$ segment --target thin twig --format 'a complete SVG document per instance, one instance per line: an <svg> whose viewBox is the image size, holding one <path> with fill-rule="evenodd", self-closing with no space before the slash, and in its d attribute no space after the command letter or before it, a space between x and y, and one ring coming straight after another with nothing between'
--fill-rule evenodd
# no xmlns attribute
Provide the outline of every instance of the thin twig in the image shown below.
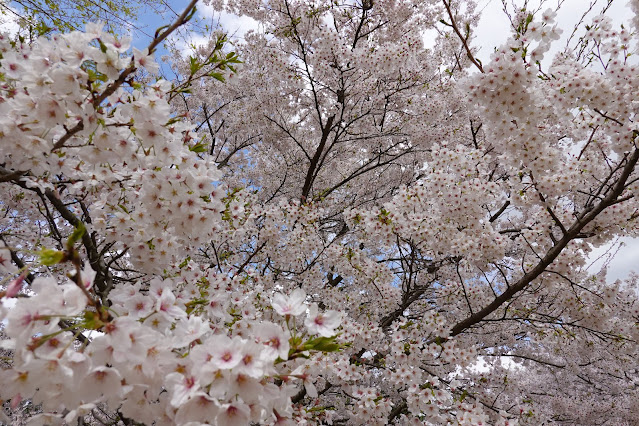
<svg viewBox="0 0 639 426"><path fill-rule="evenodd" d="M451 21L450 25L453 29L461 41L466 52L467 56L474 65L478 68L480 72L485 73L481 64L474 56L467 42L470 34L465 37L462 35L454 19L452 11L450 7L450 3L445 0L442 0L447 12L449 17Z"/></svg>

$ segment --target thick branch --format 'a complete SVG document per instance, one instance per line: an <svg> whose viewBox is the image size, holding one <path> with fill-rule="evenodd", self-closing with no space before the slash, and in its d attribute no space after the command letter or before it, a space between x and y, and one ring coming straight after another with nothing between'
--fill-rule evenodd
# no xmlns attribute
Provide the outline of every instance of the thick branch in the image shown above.
<svg viewBox="0 0 639 426"><path fill-rule="evenodd" d="M112 278L100 254L91 237L90 233L85 232L82 237L82 243L86 250L90 265L96 273L94 284L102 297L106 297L106 295L113 285ZM48 188L44 194L61 216L74 227L78 227L81 222L81 220L71 212L57 195Z"/></svg>
<svg viewBox="0 0 639 426"><path fill-rule="evenodd" d="M498 219L499 217L506 209L510 204L510 200L507 200L504 204L495 214L490 217L489 222L491 223Z"/></svg>
<svg viewBox="0 0 639 426"><path fill-rule="evenodd" d="M556 244L546 254L537 265L497 297L487 306L456 324L451 331L451 337L459 334L481 321L496 310L519 292L525 289L551 265L567 245L580 234L583 228L598 216L601 212L614 203L624 190L626 181L634 169L639 159L639 149L635 149L625 165L621 174L609 193L594 207L581 213L573 224Z"/></svg>
<svg viewBox="0 0 639 426"><path fill-rule="evenodd" d="M333 115L328 118L326 123L322 130L322 136L320 142L314 155L310 163L307 173L302 191L302 202L304 202L308 199L312 186L316 168L329 136L335 116Z"/></svg>

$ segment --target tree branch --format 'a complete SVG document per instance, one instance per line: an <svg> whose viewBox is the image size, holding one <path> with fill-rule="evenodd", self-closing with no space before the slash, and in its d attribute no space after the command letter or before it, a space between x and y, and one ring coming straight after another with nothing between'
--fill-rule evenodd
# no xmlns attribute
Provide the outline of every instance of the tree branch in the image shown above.
<svg viewBox="0 0 639 426"><path fill-rule="evenodd" d="M467 42L469 33L465 38L461 33L455 21L450 5L450 1L442 0L442 2L444 5L451 21L450 25L461 41L466 52L467 56L470 60L478 69L482 73L484 73L483 67L479 61L475 58L470 49Z"/></svg>
<svg viewBox="0 0 639 426"><path fill-rule="evenodd" d="M533 269L528 272L485 307L454 325L449 336L454 337L481 321L496 310L513 296L527 287L551 265L567 245L580 234L583 228L593 220L604 210L615 202L625 188L625 183L635 167L639 158L639 149L635 148L624 167L621 174L612 188L603 200L590 210L586 210L579 215L576 220L563 236L546 254Z"/></svg>
<svg viewBox="0 0 639 426"><path fill-rule="evenodd" d="M156 33L154 38L148 46L147 50L149 54L153 53L156 47L174 31L189 20L195 7L197 0L192 0L186 8L173 24L164 31L160 33ZM103 101L116 92L117 89L122 86L129 76L137 70L133 57L132 56L129 66L121 72L117 79L107 86L103 93L93 99L94 108L97 108ZM70 129L59 139L55 143L51 151L55 151L62 148L67 141L80 131L84 129L84 121L80 120L75 126Z"/></svg>

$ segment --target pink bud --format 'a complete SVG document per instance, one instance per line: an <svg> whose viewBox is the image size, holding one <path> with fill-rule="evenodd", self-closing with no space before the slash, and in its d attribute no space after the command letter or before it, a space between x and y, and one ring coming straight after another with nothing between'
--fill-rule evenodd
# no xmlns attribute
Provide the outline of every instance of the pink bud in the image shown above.
<svg viewBox="0 0 639 426"><path fill-rule="evenodd" d="M11 399L11 403L10 406L12 410L15 410L18 406L22 400L20 393L18 393Z"/></svg>
<svg viewBox="0 0 639 426"><path fill-rule="evenodd" d="M26 277L28 273L25 269L20 275L20 276L8 284L6 292L5 295L8 297L15 297L21 289L22 287L23 282Z"/></svg>

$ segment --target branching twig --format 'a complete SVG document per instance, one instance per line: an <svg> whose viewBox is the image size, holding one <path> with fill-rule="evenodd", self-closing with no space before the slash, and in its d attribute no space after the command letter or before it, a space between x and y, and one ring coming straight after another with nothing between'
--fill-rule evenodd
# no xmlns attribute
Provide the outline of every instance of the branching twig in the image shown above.
<svg viewBox="0 0 639 426"><path fill-rule="evenodd" d="M450 19L450 25L461 41L466 52L467 56L472 63L478 68L480 72L484 73L483 67L479 60L475 58L468 44L469 33L465 38L461 33L455 21L450 5L450 1L442 0L447 12Z"/></svg>
<svg viewBox="0 0 639 426"><path fill-rule="evenodd" d="M191 17L195 7L197 0L191 0L187 7L174 23L165 30L156 32L155 36L147 48L147 52L150 54L154 52L156 47L174 31L179 27L187 22ZM117 79L107 86L105 90L98 96L93 99L93 105L96 108L106 99L118 90L126 81L137 69L134 59L132 57L129 66L121 72ZM84 121L80 120L77 124L66 132L54 145L51 151L55 151L63 147L66 142L76 134L84 129Z"/></svg>

